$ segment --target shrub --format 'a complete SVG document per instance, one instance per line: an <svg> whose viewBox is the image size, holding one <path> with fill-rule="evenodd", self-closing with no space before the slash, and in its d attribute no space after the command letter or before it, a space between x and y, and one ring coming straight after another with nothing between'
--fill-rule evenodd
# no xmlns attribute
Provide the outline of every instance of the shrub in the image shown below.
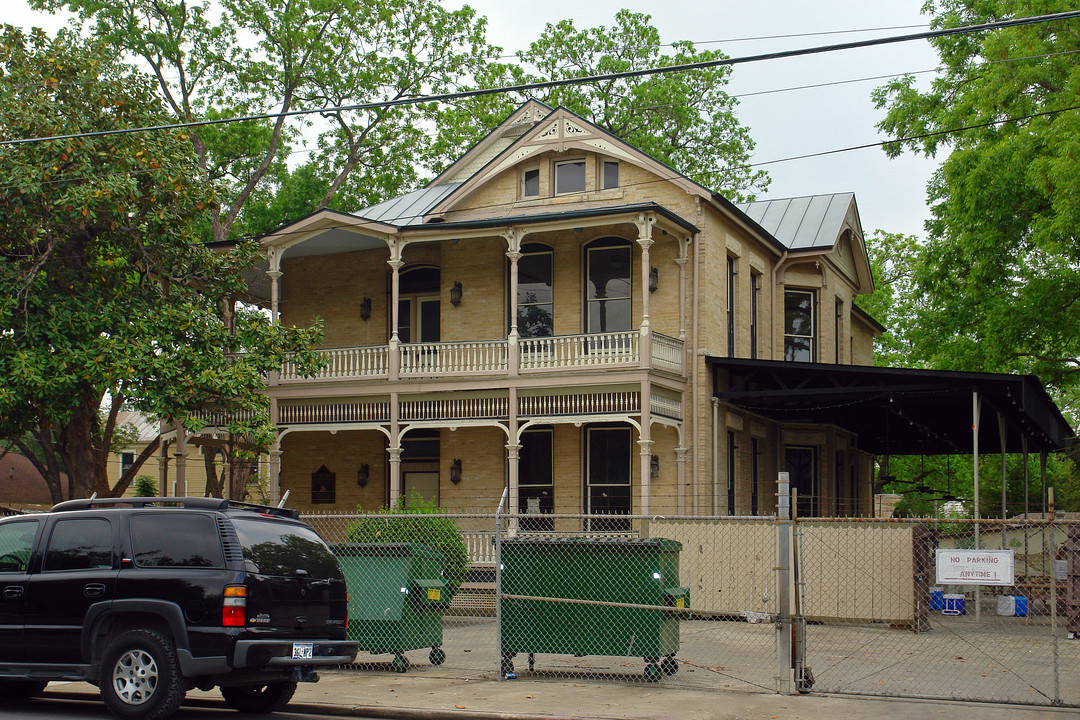
<svg viewBox="0 0 1080 720"><path fill-rule="evenodd" d="M394 506L367 513L372 517L363 518L351 524L348 529L349 542L372 543L401 543L406 542L422 544L432 547L441 553L443 579L446 583L446 602L455 596L467 571L469 560L465 541L455 522L449 518L436 516L445 514L445 510L414 493L407 504L401 496Z"/></svg>
<svg viewBox="0 0 1080 720"><path fill-rule="evenodd" d="M133 482L134 491L136 497L156 497L158 494L157 484L151 476L147 475L138 475Z"/></svg>

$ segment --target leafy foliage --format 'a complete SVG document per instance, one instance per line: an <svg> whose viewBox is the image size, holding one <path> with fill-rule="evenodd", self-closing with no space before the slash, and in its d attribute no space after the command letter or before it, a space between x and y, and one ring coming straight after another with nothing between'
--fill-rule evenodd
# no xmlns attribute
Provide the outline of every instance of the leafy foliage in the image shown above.
<svg viewBox="0 0 1080 720"><path fill-rule="evenodd" d="M251 243L216 251L201 243L196 228L218 204L215 190L203 177L186 133L166 131L103 135L85 134L162 124L169 119L147 79L122 67L108 47L63 31L53 40L39 30L27 35L7 25L0 46L0 140L83 135L79 138L0 146L0 169L6 186L0 200L0 352L0 435L27 452L27 434L37 447L28 451L59 500L59 472L67 472L74 482L75 496L122 494L157 444L153 442L114 488L108 485L104 462L117 436L116 418L123 404L153 417L181 421L193 429L200 429L202 412L230 412L241 418L229 428L257 447L266 447L272 439L263 379L291 353L310 371L319 330L273 326L259 310L234 304L247 290L242 272L251 266L256 249ZM103 419L98 413L106 396L112 403Z"/></svg>
<svg viewBox="0 0 1080 720"><path fill-rule="evenodd" d="M913 291L921 297L912 323L924 329L919 341L923 358L936 367L970 370L1031 372L1040 376L1067 411L1076 412L1080 382L1080 241L1076 232L1080 219L1080 113L1080 38L1075 21L1057 21L980 33L944 37L933 40L945 69L926 92L916 88L913 76L898 79L874 92L877 105L888 110L880 128L895 138L915 138L887 146L892 155L908 150L932 156L951 149L927 188L933 216L928 225L928 239L913 279ZM938 28L1075 9L1067 0L933 0L924 6Z"/></svg>
<svg viewBox="0 0 1080 720"><path fill-rule="evenodd" d="M140 475L135 478L133 485L136 497L154 497L158 495L158 490L156 481L150 475Z"/></svg>
<svg viewBox="0 0 1080 720"><path fill-rule="evenodd" d="M453 520L439 515L445 514L445 510L414 493L407 502L401 496L393 507L386 507L370 513L371 517L360 519L349 526L347 539L351 542L374 543L416 543L428 545L439 551L442 557L443 579L446 583L446 602L455 596L466 573L469 561L468 553L462 534Z"/></svg>

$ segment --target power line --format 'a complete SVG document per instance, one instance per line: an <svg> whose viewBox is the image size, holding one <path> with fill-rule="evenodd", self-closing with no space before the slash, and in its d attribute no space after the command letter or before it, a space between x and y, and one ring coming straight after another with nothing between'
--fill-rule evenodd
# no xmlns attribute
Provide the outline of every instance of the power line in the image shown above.
<svg viewBox="0 0 1080 720"><path fill-rule="evenodd" d="M443 102L490 95L552 88L576 84L582 84L712 68L877 46L1049 22L1080 17L1080 10L930 31L822 46L636 70L499 87L366 103L227 118L54 136L0 141L2 146L163 130L169 130L308 115L329 112L341 112L379 109L435 102Z"/></svg>

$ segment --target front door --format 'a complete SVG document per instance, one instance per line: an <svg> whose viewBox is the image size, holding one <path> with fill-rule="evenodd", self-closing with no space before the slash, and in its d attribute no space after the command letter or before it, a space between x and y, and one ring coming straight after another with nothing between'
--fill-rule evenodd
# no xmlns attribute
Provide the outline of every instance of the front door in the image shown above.
<svg viewBox="0 0 1080 720"><path fill-rule="evenodd" d="M403 473L403 484L404 496L407 507L416 494L424 500L437 506L439 502L439 471L409 471Z"/></svg>
<svg viewBox="0 0 1080 720"><path fill-rule="evenodd" d="M0 663L21 661L25 659L23 640L25 597L29 576L29 565L35 537L40 524L38 521L18 521L0 525Z"/></svg>
<svg viewBox="0 0 1080 720"><path fill-rule="evenodd" d="M817 453L814 447L789 447L785 448L785 461L786 469L789 474L790 489L797 491L797 515L801 518L818 516L817 493L818 487L816 473L816 464Z"/></svg>

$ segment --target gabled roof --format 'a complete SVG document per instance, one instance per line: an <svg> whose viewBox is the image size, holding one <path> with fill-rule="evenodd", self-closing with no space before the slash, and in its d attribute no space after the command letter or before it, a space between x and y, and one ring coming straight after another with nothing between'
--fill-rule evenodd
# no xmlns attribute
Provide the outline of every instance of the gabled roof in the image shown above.
<svg viewBox="0 0 1080 720"><path fill-rule="evenodd" d="M828 250L833 248L844 230L849 211L854 201L853 193L843 193L741 203L735 204L739 209L790 250Z"/></svg>

